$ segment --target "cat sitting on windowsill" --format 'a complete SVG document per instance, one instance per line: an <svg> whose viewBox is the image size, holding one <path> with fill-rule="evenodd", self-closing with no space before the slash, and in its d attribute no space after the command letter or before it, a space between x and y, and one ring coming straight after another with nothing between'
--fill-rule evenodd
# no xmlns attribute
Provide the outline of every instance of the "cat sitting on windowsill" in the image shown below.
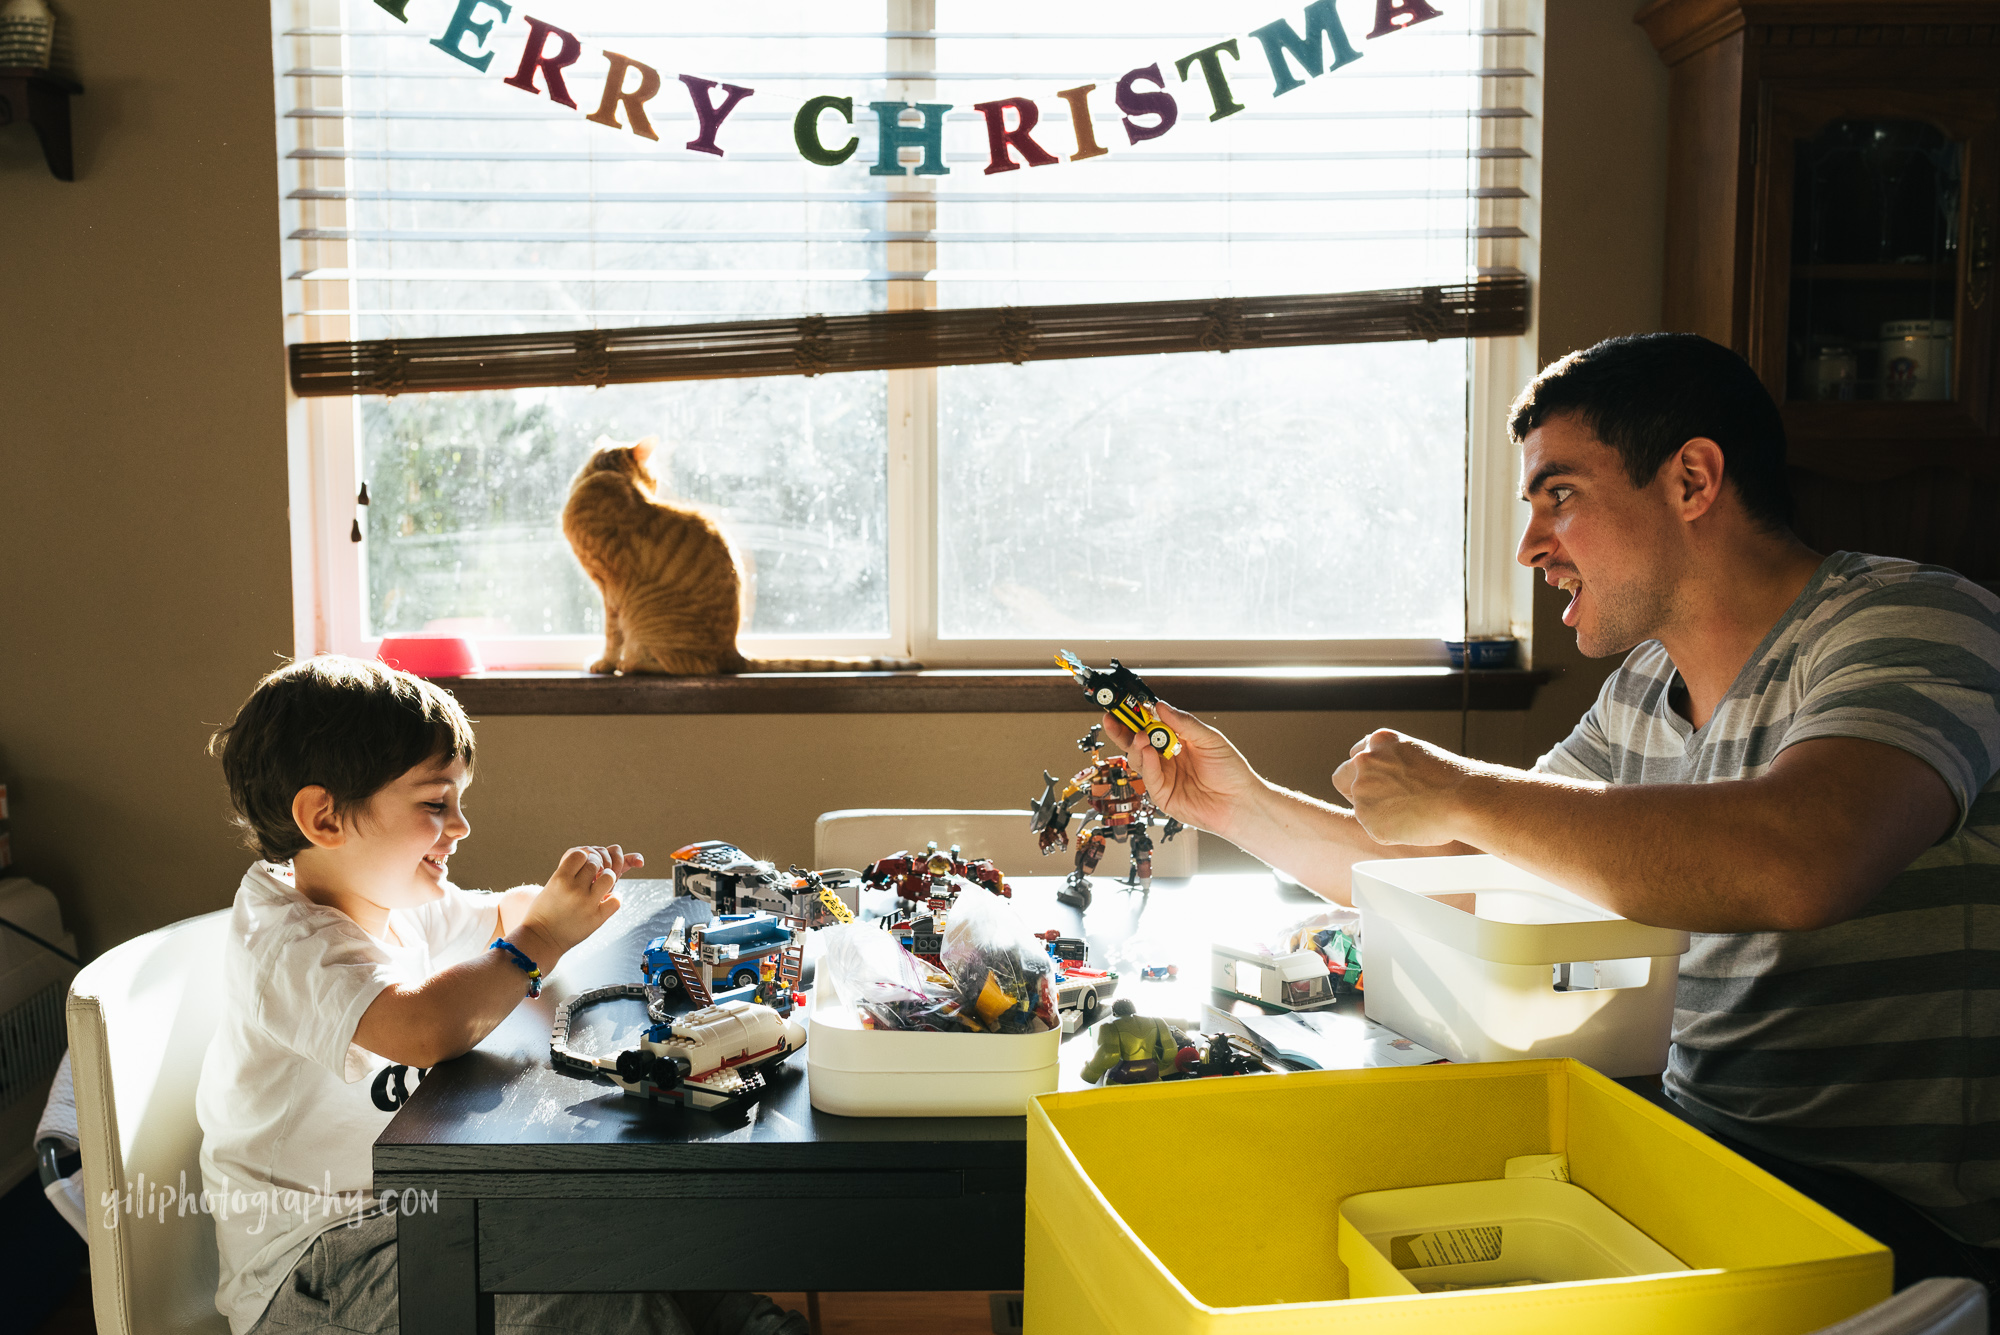
<svg viewBox="0 0 2000 1335"><path fill-rule="evenodd" d="M750 659L741 654L736 640L747 615L744 580L739 559L722 529L706 513L658 497L658 483L647 464L655 444L650 438L629 446L602 440L572 484L563 513L563 531L583 567L604 598L605 656L590 665L591 673L694 675L808 671L916 669L920 663L896 658Z"/></svg>

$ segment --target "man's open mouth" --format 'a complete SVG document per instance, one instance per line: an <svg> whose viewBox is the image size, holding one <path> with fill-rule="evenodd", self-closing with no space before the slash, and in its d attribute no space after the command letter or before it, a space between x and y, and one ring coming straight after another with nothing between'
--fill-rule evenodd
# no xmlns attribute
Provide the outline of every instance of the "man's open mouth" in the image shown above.
<svg viewBox="0 0 2000 1335"><path fill-rule="evenodd" d="M1565 626L1573 628L1576 624L1580 604L1582 585L1581 580L1574 576L1567 576L1556 581L1556 587L1570 594L1571 598L1562 615L1562 621Z"/></svg>

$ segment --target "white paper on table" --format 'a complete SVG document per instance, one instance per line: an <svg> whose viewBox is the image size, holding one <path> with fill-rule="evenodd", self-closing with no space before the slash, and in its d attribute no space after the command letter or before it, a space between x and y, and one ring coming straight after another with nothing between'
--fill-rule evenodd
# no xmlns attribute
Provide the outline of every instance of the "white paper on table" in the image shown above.
<svg viewBox="0 0 2000 1335"><path fill-rule="evenodd" d="M1264 1052L1314 1069L1357 1069L1431 1064L1445 1060L1437 1053L1363 1016L1323 1012L1293 1012L1277 1015L1234 1015L1210 1006L1204 1008L1203 1029L1207 1032L1233 1032L1251 1040Z"/></svg>

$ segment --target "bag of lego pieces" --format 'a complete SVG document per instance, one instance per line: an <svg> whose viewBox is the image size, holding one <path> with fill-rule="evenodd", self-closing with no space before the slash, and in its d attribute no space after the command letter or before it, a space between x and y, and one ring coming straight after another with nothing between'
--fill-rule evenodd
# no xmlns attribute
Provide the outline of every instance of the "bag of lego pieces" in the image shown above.
<svg viewBox="0 0 2000 1335"><path fill-rule="evenodd" d="M1285 953L1314 949L1326 961L1335 997L1344 996L1361 986L1360 913L1352 908L1333 906L1291 925L1282 941Z"/></svg>
<svg viewBox="0 0 2000 1335"><path fill-rule="evenodd" d="M950 976L904 949L897 940L876 926L854 922L821 928L821 945L816 986L830 987L841 1003L855 1006L864 1027L888 1029L953 1030L963 1027L956 1020L959 1004Z"/></svg>
<svg viewBox="0 0 2000 1335"><path fill-rule="evenodd" d="M1004 900L979 886L963 887L948 912L940 958L956 984L960 1022L979 1031L1019 1034L1041 1032L1057 1024L1051 961L1043 942L1033 936Z"/></svg>

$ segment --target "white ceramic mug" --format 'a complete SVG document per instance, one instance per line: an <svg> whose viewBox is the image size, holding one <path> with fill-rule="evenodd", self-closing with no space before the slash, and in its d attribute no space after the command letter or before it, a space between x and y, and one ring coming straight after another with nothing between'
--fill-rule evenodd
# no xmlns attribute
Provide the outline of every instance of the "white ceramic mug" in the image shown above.
<svg viewBox="0 0 2000 1335"><path fill-rule="evenodd" d="M1954 323L1949 320L1905 320L1884 322L1880 328L1882 399L1901 401L1937 401L1951 398L1951 357Z"/></svg>

